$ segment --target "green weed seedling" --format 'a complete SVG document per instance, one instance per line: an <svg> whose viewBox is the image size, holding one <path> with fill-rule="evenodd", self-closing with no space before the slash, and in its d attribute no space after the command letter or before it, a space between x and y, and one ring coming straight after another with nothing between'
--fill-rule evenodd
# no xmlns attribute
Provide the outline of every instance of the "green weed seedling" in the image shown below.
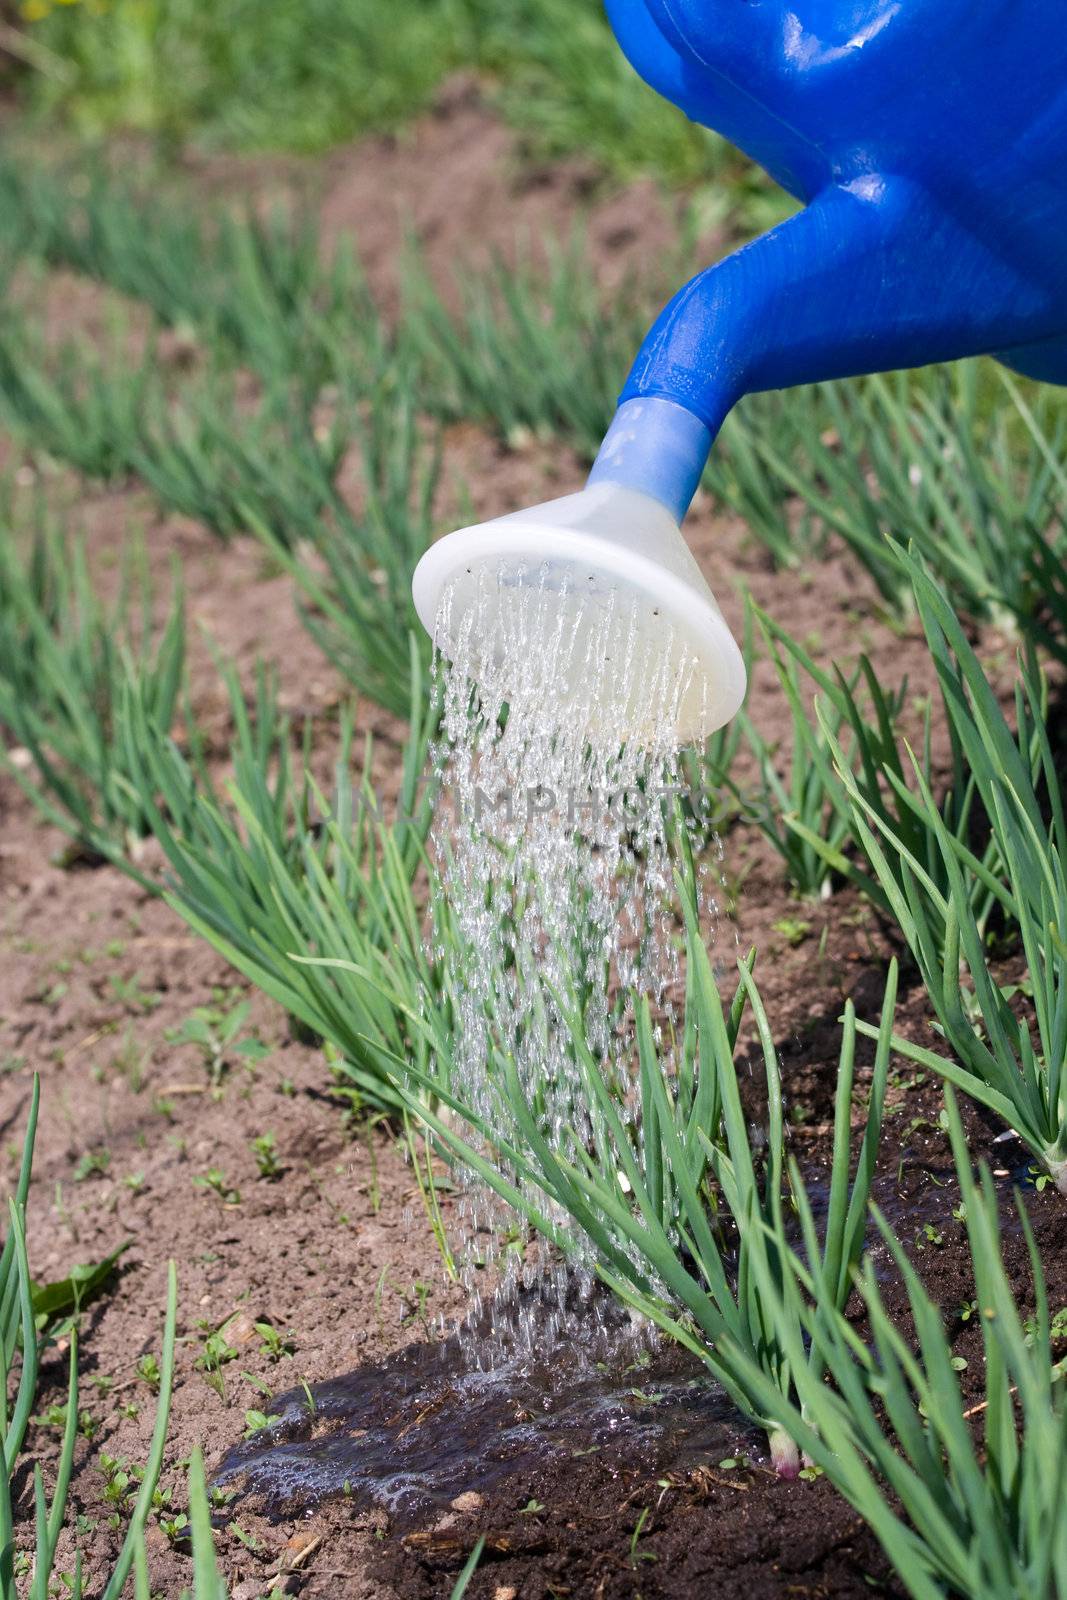
<svg viewBox="0 0 1067 1600"><path fill-rule="evenodd" d="M239 1060L247 1064L257 1062L269 1053L269 1048L253 1034L244 1033L252 1005L248 1000L231 1000L220 991L216 1003L208 1007L197 1007L181 1026L166 1030L164 1037L169 1044L176 1046L193 1045L200 1051L212 1090L220 1091L230 1065Z"/></svg>
<svg viewBox="0 0 1067 1600"><path fill-rule="evenodd" d="M260 1178L270 1181L276 1179L284 1170L278 1156L276 1139L273 1133L268 1132L255 1138L251 1142L252 1152L255 1158Z"/></svg>
<svg viewBox="0 0 1067 1600"><path fill-rule="evenodd" d="M139 1379L153 1392L158 1392L161 1379L159 1364L155 1356L149 1352L139 1358L136 1364L136 1372Z"/></svg>
<svg viewBox="0 0 1067 1600"><path fill-rule="evenodd" d="M261 1341L259 1349L273 1364L284 1358L294 1356L296 1348L294 1337L291 1332L284 1334L268 1321L256 1321L253 1325Z"/></svg>
<svg viewBox="0 0 1067 1600"><path fill-rule="evenodd" d="M103 1177L108 1174L111 1163L111 1153L106 1149L86 1150L75 1164L72 1176L75 1183L80 1183L95 1177Z"/></svg>
<svg viewBox="0 0 1067 1600"><path fill-rule="evenodd" d="M235 1207L241 1204L241 1194L239 1189L231 1185L221 1169L213 1168L206 1173L195 1175L192 1180L194 1186L204 1189L217 1196L225 1206Z"/></svg>
<svg viewBox="0 0 1067 1600"><path fill-rule="evenodd" d="M194 1366L203 1376L204 1380L217 1394L227 1404L223 1368L238 1358L239 1351L227 1341L225 1334L225 1325L219 1328L213 1328L209 1324L199 1323L198 1327L205 1334L200 1353L194 1360Z"/></svg>

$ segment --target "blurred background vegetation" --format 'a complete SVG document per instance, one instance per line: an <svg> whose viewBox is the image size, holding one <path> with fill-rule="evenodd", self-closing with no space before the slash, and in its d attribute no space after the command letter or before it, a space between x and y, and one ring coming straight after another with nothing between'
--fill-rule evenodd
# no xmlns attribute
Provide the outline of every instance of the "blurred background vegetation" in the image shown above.
<svg viewBox="0 0 1067 1600"><path fill-rule="evenodd" d="M611 40L600 0L404 0L392 6L373 0L55 0L24 0L13 14L9 6L1 42L26 68L20 90L25 104L50 121L58 115L85 136L132 130L213 148L315 152L367 132L397 128L427 106L444 77L461 70L475 70L495 92L502 113L528 141L532 152L548 158L580 150L612 173L654 172L671 182L692 182L724 164L726 147L713 134L689 124L636 78Z"/></svg>

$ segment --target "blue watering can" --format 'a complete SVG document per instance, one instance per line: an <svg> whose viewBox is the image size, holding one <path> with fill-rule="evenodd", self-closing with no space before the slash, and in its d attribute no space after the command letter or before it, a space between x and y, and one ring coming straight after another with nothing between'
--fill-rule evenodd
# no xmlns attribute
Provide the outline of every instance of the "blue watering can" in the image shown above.
<svg viewBox="0 0 1067 1600"><path fill-rule="evenodd" d="M622 48L640 75L693 120L723 133L805 205L797 215L690 281L664 310L639 352L621 398L621 409L592 475L647 489L684 514L714 437L729 410L744 393L988 353L1031 377L1067 384L1067 13L1061 0L607 0L608 17ZM649 398L663 401L636 427L630 407Z"/></svg>
<svg viewBox="0 0 1067 1600"><path fill-rule="evenodd" d="M488 562L510 560L574 602L579 622L626 595L650 634L658 628L681 673L696 662L695 686L678 712L678 738L698 737L730 718L744 696L744 665L678 530L725 415L748 392L990 353L1031 377L1067 384L1067 11L1062 0L605 0L611 26L637 72L696 122L713 127L763 165L805 207L794 217L691 280L664 310L638 354L609 431L582 494L450 536L428 553L415 576L416 607L446 653L452 644L439 607L443 591L459 595L448 615L459 619L473 602L461 590ZM623 720L638 718L636 697L622 705ZM514 593L514 577L498 589L505 601Z"/></svg>

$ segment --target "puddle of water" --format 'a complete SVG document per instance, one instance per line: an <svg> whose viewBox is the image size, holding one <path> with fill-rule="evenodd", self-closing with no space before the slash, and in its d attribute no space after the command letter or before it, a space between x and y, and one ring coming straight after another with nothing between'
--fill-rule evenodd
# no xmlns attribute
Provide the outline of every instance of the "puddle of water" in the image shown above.
<svg viewBox="0 0 1067 1600"><path fill-rule="evenodd" d="M609 1469L683 1472L740 1452L759 1460L765 1447L696 1359L674 1348L649 1349L641 1336L619 1324L608 1340L615 1351L605 1360L605 1316L585 1315L572 1321L568 1346L551 1345L544 1358L531 1357L526 1339L498 1341L499 1361L474 1367L469 1361L470 1327L442 1342L415 1345L393 1357L313 1388L313 1413L302 1389L276 1397L273 1407L280 1421L233 1448L222 1463L215 1481L262 1497L267 1515L289 1515L328 1496L349 1495L354 1505L379 1505L404 1518L444 1507L467 1490L485 1494L554 1461L597 1454Z"/></svg>

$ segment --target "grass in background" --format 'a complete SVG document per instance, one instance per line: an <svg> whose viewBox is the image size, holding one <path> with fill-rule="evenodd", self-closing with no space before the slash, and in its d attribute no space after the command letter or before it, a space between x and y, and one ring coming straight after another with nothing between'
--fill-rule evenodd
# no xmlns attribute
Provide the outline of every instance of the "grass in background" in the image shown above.
<svg viewBox="0 0 1067 1600"><path fill-rule="evenodd" d="M314 152L362 134L400 127L427 107L447 74L472 69L487 78L494 101L541 159L577 153L618 175L649 171L672 182L688 182L748 166L714 134L696 127L642 83L621 56L597 0L420 0L389 11L373 0L286 0L265 8L247 0L225 0L215 7L198 0L116 0L108 7L29 0L23 26L36 58L25 85L29 106L50 117L59 111L84 136L131 128L176 143L189 138L209 147Z"/></svg>

